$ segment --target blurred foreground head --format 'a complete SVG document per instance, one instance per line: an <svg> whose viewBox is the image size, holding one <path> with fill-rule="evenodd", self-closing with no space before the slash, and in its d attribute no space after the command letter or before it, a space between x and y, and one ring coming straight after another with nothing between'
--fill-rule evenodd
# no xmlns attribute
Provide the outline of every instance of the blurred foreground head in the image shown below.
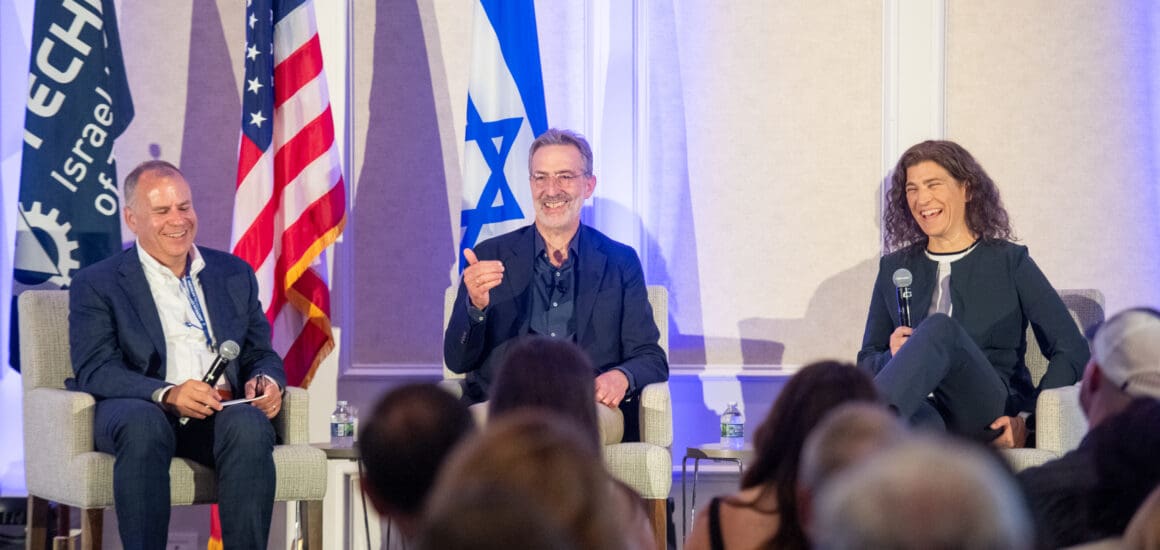
<svg viewBox="0 0 1160 550"><path fill-rule="evenodd" d="M864 463L842 472L821 488L816 502L815 548L831 550L872 548L902 550L938 549L951 550L1028 549L1033 543L1032 525L1026 507L1011 475L994 455L984 449L946 438L917 437L874 455Z"/></svg>

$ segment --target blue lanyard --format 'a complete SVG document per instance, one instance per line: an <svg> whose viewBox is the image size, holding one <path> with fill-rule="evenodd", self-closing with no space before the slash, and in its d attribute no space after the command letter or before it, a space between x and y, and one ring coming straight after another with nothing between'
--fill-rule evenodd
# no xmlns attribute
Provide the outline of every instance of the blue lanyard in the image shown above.
<svg viewBox="0 0 1160 550"><path fill-rule="evenodd" d="M180 279L182 286L185 291L196 318L205 337L207 346L211 351L214 350L213 340L209 332L208 325L206 318L197 295L196 289L187 268L187 273L184 277ZM193 325L187 321L186 324L192 327Z"/></svg>

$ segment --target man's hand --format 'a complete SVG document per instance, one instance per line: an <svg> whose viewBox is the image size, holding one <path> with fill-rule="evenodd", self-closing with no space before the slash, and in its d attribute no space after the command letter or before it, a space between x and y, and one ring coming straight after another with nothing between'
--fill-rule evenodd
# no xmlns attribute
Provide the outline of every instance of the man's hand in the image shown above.
<svg viewBox="0 0 1160 550"><path fill-rule="evenodd" d="M179 416L197 419L203 419L223 409L217 391L203 381L195 379L190 379L169 389L164 395L163 404L168 406L175 410Z"/></svg>
<svg viewBox="0 0 1160 550"><path fill-rule="evenodd" d="M277 384L262 376L258 376L247 381L245 385L245 397L248 399L261 395L261 398L251 402L250 404L260 409L269 419L273 419L277 415L280 410L282 402L282 392Z"/></svg>
<svg viewBox="0 0 1160 550"><path fill-rule="evenodd" d="M489 291L497 286L502 282L504 269L502 262L494 260L488 261L479 261L472 249L464 249L463 254L469 265L464 269L462 276L471 301L474 306L481 310L485 309L490 302Z"/></svg>
<svg viewBox="0 0 1160 550"><path fill-rule="evenodd" d="M992 441L992 445L998 448L1021 448L1025 446L1027 438L1027 432L1025 420L1019 416L1001 416L990 425L991 429L996 430L1001 429L1002 433Z"/></svg>
<svg viewBox="0 0 1160 550"><path fill-rule="evenodd" d="M905 326L898 326L893 332L890 337L890 347L891 355L894 356L911 335L913 332L913 328Z"/></svg>
<svg viewBox="0 0 1160 550"><path fill-rule="evenodd" d="M611 408L617 408L624 398L628 388L628 380L625 374L621 371L617 369L612 369L597 376L595 380L595 395L597 402L602 404Z"/></svg>

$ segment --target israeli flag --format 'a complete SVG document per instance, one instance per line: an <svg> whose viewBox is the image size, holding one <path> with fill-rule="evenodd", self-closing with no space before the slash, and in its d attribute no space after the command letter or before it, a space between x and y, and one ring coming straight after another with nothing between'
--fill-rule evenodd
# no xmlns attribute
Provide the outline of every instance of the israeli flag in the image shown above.
<svg viewBox="0 0 1160 550"><path fill-rule="evenodd" d="M462 234L457 253L460 272L466 265L462 250L490 237L505 233L528 224L534 219L534 214L528 177L527 151L534 139L548 129L533 0L479 0L475 7L473 31L473 51L468 91L463 174L463 197L461 215Z"/></svg>

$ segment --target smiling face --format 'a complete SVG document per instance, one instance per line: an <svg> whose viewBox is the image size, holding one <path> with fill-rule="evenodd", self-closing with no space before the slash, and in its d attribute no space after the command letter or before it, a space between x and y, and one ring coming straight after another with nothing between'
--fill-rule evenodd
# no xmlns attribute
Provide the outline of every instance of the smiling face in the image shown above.
<svg viewBox="0 0 1160 550"><path fill-rule="evenodd" d="M187 256L194 243L197 227L197 217L193 207L191 191L189 186L180 174L162 174L156 171L147 171L139 176L136 186L124 209L124 215L127 226L136 234L139 246L152 257L171 269L178 277L184 272Z"/></svg>
<svg viewBox="0 0 1160 550"><path fill-rule="evenodd" d="M545 145L535 151L531 160L530 182L535 211L535 223L540 233L546 237L556 236L570 238L579 227L581 211L584 201L592 195L596 184L595 177L586 173L584 160L579 150L573 145Z"/></svg>
<svg viewBox="0 0 1160 550"><path fill-rule="evenodd" d="M910 212L924 233L929 237L928 248L933 252L953 252L967 247L976 239L969 229L966 222L966 210L969 199L966 186L949 174L949 172L937 163L929 160L915 164L906 170L906 197Z"/></svg>

